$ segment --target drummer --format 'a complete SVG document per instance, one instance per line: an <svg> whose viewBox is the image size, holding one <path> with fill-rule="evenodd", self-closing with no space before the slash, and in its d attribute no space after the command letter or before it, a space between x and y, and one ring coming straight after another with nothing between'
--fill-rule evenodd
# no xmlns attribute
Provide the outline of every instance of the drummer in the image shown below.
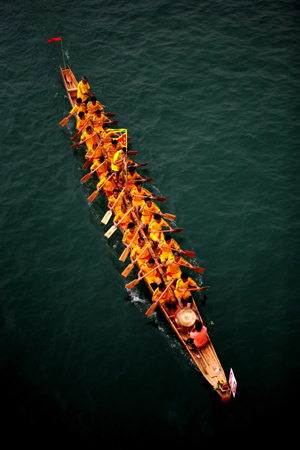
<svg viewBox="0 0 300 450"><path fill-rule="evenodd" d="M183 338L191 347L196 348L201 348L209 342L209 338L207 332L207 327L199 321L197 321L193 328L189 333L190 337L184 336L182 336Z"/></svg>
<svg viewBox="0 0 300 450"><path fill-rule="evenodd" d="M185 307L183 306L191 307L192 305L193 300L192 295L188 287L192 287L194 291L195 290L201 290L201 288L197 285L195 281L190 278L187 273L183 272L176 282L174 293L176 297L181 308Z"/></svg>

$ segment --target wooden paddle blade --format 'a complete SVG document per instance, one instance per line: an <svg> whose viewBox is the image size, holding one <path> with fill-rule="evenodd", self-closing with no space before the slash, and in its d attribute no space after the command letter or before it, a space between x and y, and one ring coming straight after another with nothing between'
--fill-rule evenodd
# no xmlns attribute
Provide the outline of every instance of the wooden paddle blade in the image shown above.
<svg viewBox="0 0 300 450"><path fill-rule="evenodd" d="M145 315L148 316L149 316L153 313L157 306L159 302L157 301L153 303L150 308L146 311Z"/></svg>
<svg viewBox="0 0 300 450"><path fill-rule="evenodd" d="M141 163L140 165L139 163L137 167L144 167L148 165L150 163Z"/></svg>
<svg viewBox="0 0 300 450"><path fill-rule="evenodd" d="M103 235L108 238L111 237L112 234L116 231L117 227L114 225Z"/></svg>
<svg viewBox="0 0 300 450"><path fill-rule="evenodd" d="M69 121L69 118L67 117L63 119L60 123L60 124L63 128Z"/></svg>
<svg viewBox="0 0 300 450"><path fill-rule="evenodd" d="M128 284L124 286L128 289L130 289L137 285L139 282L139 281L140 280L136 279L134 280Z"/></svg>
<svg viewBox="0 0 300 450"><path fill-rule="evenodd" d="M166 198L162 197L154 197L153 199L157 201L165 202L166 200Z"/></svg>
<svg viewBox="0 0 300 450"><path fill-rule="evenodd" d="M78 143L71 146L73 149L79 148L78 147L82 144Z"/></svg>
<svg viewBox="0 0 300 450"><path fill-rule="evenodd" d="M89 201L92 202L93 202L94 199L98 196L99 192L98 190L95 190L88 198Z"/></svg>
<svg viewBox="0 0 300 450"><path fill-rule="evenodd" d="M195 272L202 274L205 270L205 268L201 268L201 267L194 266L192 270Z"/></svg>
<svg viewBox="0 0 300 450"><path fill-rule="evenodd" d="M83 166L82 168L85 169L87 169L91 161L92 160L88 159L87 160Z"/></svg>
<svg viewBox="0 0 300 450"><path fill-rule="evenodd" d="M82 131L78 131L72 138L71 140L74 142L79 136L81 132Z"/></svg>
<svg viewBox="0 0 300 450"><path fill-rule="evenodd" d="M193 258L195 257L195 252L190 251L186 251L186 250L182 252L183 255L188 257Z"/></svg>
<svg viewBox="0 0 300 450"><path fill-rule="evenodd" d="M176 232L180 232L184 229L182 228L177 228L175 229L167 231L170 233L171 232L178 233Z"/></svg>
<svg viewBox="0 0 300 450"><path fill-rule="evenodd" d="M86 174L83 178L82 176L81 182L83 182L83 183L87 181L87 180L91 178L92 174L93 173L90 173Z"/></svg>
<svg viewBox="0 0 300 450"><path fill-rule="evenodd" d="M148 179L144 179L143 182L152 182L154 178L146 178Z"/></svg>
<svg viewBox="0 0 300 450"><path fill-rule="evenodd" d="M123 276L126 278L132 270L134 266L135 265L131 263L131 264L128 265L122 273L122 277Z"/></svg>
<svg viewBox="0 0 300 450"><path fill-rule="evenodd" d="M107 224L110 219L112 215L112 211L110 210L109 209L103 217L101 221L103 224Z"/></svg>
<svg viewBox="0 0 300 450"><path fill-rule="evenodd" d="M127 258L130 252L130 248L126 248L122 253L119 259L120 261L125 262L125 261Z"/></svg>
<svg viewBox="0 0 300 450"><path fill-rule="evenodd" d="M200 290L206 290L210 288L210 286L204 286L206 287L201 287Z"/></svg>
<svg viewBox="0 0 300 450"><path fill-rule="evenodd" d="M104 113L104 115L108 117L112 118L116 115L113 113L111 113L107 112L109 113Z"/></svg>
<svg viewBox="0 0 300 450"><path fill-rule="evenodd" d="M176 216L171 214L166 213L162 215L164 216L163 217L167 219L167 220L171 220L171 221L175 220Z"/></svg>
<svg viewBox="0 0 300 450"><path fill-rule="evenodd" d="M127 154L132 155L137 155L138 153L138 151L128 151Z"/></svg>
<svg viewBox="0 0 300 450"><path fill-rule="evenodd" d="M110 125L113 125L118 123L120 121L116 120L113 120L115 121L110 122Z"/></svg>

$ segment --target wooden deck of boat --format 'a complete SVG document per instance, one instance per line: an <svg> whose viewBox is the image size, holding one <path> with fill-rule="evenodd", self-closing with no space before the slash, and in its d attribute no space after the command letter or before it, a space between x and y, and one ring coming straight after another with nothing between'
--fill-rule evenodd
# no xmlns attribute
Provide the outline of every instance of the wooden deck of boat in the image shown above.
<svg viewBox="0 0 300 450"><path fill-rule="evenodd" d="M219 389L219 381L226 381L226 377L224 371L211 341L203 347L199 349L193 349L188 346L183 339L184 333L177 326L172 316L171 317L159 301L158 306L163 314L199 370L205 378L221 397L223 402L227 402L231 399L231 394L230 390L223 392ZM69 66L65 69L60 68L63 80L71 106L73 107L76 101L78 83L74 75ZM193 308L203 324L198 308L194 299L193 300ZM167 284L165 273L163 269L159 267L159 271L162 279ZM150 246L150 253L157 265L158 263L157 256ZM137 225L139 222L135 214L131 212L132 221ZM144 282L146 282L152 297L153 291L146 278L143 278ZM146 239L148 239L143 229L140 229L140 235ZM131 206L130 200L126 199L127 206ZM136 265L139 270L140 268L139 261L137 261ZM125 282L128 279L124 278ZM124 269L126 266L126 261L125 263Z"/></svg>

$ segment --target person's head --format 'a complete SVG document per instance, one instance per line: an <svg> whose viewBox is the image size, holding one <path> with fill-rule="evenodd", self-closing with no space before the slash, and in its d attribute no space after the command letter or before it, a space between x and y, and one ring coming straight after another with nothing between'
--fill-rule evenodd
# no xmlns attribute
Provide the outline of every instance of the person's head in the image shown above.
<svg viewBox="0 0 300 450"><path fill-rule="evenodd" d="M159 214L155 213L154 215L154 219L158 224L161 220L161 216Z"/></svg>
<svg viewBox="0 0 300 450"><path fill-rule="evenodd" d="M165 240L168 244L171 240L171 235L170 234L166 234L165 236Z"/></svg>
<svg viewBox="0 0 300 450"><path fill-rule="evenodd" d="M82 81L85 85L88 81L88 78L85 76L82 77Z"/></svg>
<svg viewBox="0 0 300 450"><path fill-rule="evenodd" d="M94 104L95 103L97 99L95 98L97 97L93 96L92 95L91 100Z"/></svg>
<svg viewBox="0 0 300 450"><path fill-rule="evenodd" d="M160 291L163 291L166 287L165 283L163 282L161 282L159 286Z"/></svg>
<svg viewBox="0 0 300 450"><path fill-rule="evenodd" d="M135 226L133 222L130 222L128 225L128 229L129 229L133 230Z"/></svg>
<svg viewBox="0 0 300 450"><path fill-rule="evenodd" d="M123 202L121 205L121 211L123 212L127 211L125 210L127 209L125 204Z"/></svg>
<svg viewBox="0 0 300 450"><path fill-rule="evenodd" d="M135 182L135 184L136 188L140 191L142 187L142 183L139 181Z"/></svg>
<svg viewBox="0 0 300 450"><path fill-rule="evenodd" d="M103 156L102 155L99 159L99 160L102 164L105 160L105 157Z"/></svg>
<svg viewBox="0 0 300 450"><path fill-rule="evenodd" d="M144 244L144 238L140 237L138 240L138 244L141 246L145 245Z"/></svg>
<svg viewBox="0 0 300 450"><path fill-rule="evenodd" d="M90 134L91 134L93 130L91 126L88 126L86 129L87 133Z"/></svg>
<svg viewBox="0 0 300 450"><path fill-rule="evenodd" d="M115 146L117 145L118 141L117 140L112 138L111 141L112 145Z"/></svg>
<svg viewBox="0 0 300 450"><path fill-rule="evenodd" d="M116 199L117 198L120 191L117 189L113 189L113 195Z"/></svg>
<svg viewBox="0 0 300 450"><path fill-rule="evenodd" d="M83 119L85 117L85 113L82 111L80 111L78 115L80 119Z"/></svg>
<svg viewBox="0 0 300 450"><path fill-rule="evenodd" d="M198 321L197 321L195 325L195 327L196 331L200 332L202 328L202 323Z"/></svg>
<svg viewBox="0 0 300 450"><path fill-rule="evenodd" d="M188 279L188 274L184 272L181 274L181 278L185 283Z"/></svg>
<svg viewBox="0 0 300 450"><path fill-rule="evenodd" d="M148 260L148 264L151 268L153 266L155 262L153 258L151 258Z"/></svg>
<svg viewBox="0 0 300 450"><path fill-rule="evenodd" d="M101 116L101 110L99 109L97 109L95 113L97 116Z"/></svg>
<svg viewBox="0 0 300 450"><path fill-rule="evenodd" d="M171 295L168 300L168 303L173 304L171 305L176 304L176 300L177 301L175 296L173 295Z"/></svg>
<svg viewBox="0 0 300 450"><path fill-rule="evenodd" d="M136 170L135 167L131 166L130 165L129 169L128 169L130 174L133 174L135 171Z"/></svg>
<svg viewBox="0 0 300 450"><path fill-rule="evenodd" d="M177 261L180 259L180 255L178 251L175 251L174 254L174 260Z"/></svg>
<svg viewBox="0 0 300 450"><path fill-rule="evenodd" d="M76 101L77 105L81 105L82 104L82 100L80 97L76 99Z"/></svg>

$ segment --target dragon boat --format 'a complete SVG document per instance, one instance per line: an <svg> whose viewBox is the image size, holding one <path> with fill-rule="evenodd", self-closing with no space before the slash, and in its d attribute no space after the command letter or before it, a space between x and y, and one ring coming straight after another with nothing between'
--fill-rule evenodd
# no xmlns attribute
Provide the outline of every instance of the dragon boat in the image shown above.
<svg viewBox="0 0 300 450"><path fill-rule="evenodd" d="M193 298L191 308L183 308L182 315L182 323L178 322L161 301L154 301L146 312L147 317L151 315L157 306L171 327L177 337L202 375L225 403L229 401L231 397L231 389L219 359L210 338L206 344L200 348L194 348L186 342L187 333L196 321L203 322L194 298ZM130 195L124 197L124 202L130 212L131 220L135 225L140 237L144 238L151 257L155 260L155 265L166 287L174 295L172 288L167 280L165 270L160 264L157 253L150 244L148 233L141 227L139 218L132 207ZM62 78L71 107L76 104L78 82L68 64L65 68L60 67ZM141 264L138 259L132 264L126 264L126 259L130 250L125 249L119 259L125 265L122 274L124 278L125 289L129 289L138 284L139 280L135 280L126 284L127 278L130 273L134 273L136 269L140 270ZM113 129L111 129L111 135L117 137L125 146L127 155L138 153L128 151L127 143L131 139L116 130L115 135ZM111 216L115 217L116 212L113 208L111 212L109 209L104 216L102 222L107 225ZM117 228L124 235L124 229L117 224L117 226L113 226L104 234L108 239ZM141 277L149 289L150 295L149 301L151 301L153 294L152 286L145 276ZM95 196L91 195L88 200L93 201L97 194L95 190ZM127 173L128 166L124 167L124 173ZM88 168L88 162L85 162L84 168ZM68 121L63 122L59 123L63 126ZM108 196L104 193L107 199L108 201ZM90 173L86 176L91 177ZM112 113L110 117L115 116Z"/></svg>

